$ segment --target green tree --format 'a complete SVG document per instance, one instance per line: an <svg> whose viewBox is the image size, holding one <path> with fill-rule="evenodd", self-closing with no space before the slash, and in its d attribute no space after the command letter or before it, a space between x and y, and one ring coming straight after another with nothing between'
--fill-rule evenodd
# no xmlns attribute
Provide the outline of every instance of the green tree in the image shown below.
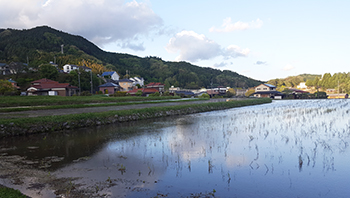
<svg viewBox="0 0 350 198"><path fill-rule="evenodd" d="M139 90L135 93L136 96L140 96L144 93L140 90Z"/></svg>
<svg viewBox="0 0 350 198"><path fill-rule="evenodd" d="M48 79L57 81L58 79L59 73L56 67L53 66L49 64L43 64L42 66L41 64L39 68L40 78L46 78Z"/></svg>
<svg viewBox="0 0 350 198"><path fill-rule="evenodd" d="M0 95L4 95L5 93L14 92L15 90L11 83L7 80L0 80Z"/></svg>

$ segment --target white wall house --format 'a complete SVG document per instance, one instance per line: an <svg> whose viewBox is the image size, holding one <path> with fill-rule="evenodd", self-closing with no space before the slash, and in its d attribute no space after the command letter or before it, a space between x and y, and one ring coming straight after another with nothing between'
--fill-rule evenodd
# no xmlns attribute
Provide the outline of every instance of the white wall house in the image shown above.
<svg viewBox="0 0 350 198"><path fill-rule="evenodd" d="M297 87L299 89L307 89L307 87L305 82L301 82Z"/></svg>
<svg viewBox="0 0 350 198"><path fill-rule="evenodd" d="M261 84L255 88L255 91L254 96L257 97L264 97L268 98L281 99L283 98L283 94L282 93L277 91L276 88L276 86L269 84Z"/></svg>
<svg viewBox="0 0 350 198"><path fill-rule="evenodd" d="M144 79L141 77L132 77L134 78L129 78L129 80L133 81L133 86L136 86L138 83L142 88L144 85Z"/></svg>
<svg viewBox="0 0 350 198"><path fill-rule="evenodd" d="M91 72L92 70L91 68L84 66L79 66L71 64L67 64L63 66L63 70L65 73L69 73L74 70L76 70L80 68L86 71L87 72Z"/></svg>
<svg viewBox="0 0 350 198"><path fill-rule="evenodd" d="M115 81L118 81L120 78L119 74L115 71L112 71L108 72L104 72L101 76L105 78L106 78L106 77L111 79Z"/></svg>

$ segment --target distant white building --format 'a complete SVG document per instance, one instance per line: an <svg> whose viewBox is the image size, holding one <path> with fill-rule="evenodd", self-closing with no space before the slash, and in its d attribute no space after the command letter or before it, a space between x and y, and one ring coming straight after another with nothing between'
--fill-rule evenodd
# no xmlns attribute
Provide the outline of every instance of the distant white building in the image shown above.
<svg viewBox="0 0 350 198"><path fill-rule="evenodd" d="M132 77L134 78L129 78L129 80L133 81L133 86L136 86L138 83L142 88L144 85L144 79L141 77Z"/></svg>
<svg viewBox="0 0 350 198"><path fill-rule="evenodd" d="M301 82L297 87L299 89L307 89L307 87L305 82Z"/></svg>
<svg viewBox="0 0 350 198"><path fill-rule="evenodd" d="M120 77L118 73L115 71L112 71L108 72L104 72L101 76L105 78L107 77L115 81L118 81Z"/></svg>
<svg viewBox="0 0 350 198"><path fill-rule="evenodd" d="M91 68L84 66L80 66L69 64L67 64L63 66L63 70L65 73L69 73L74 70L76 70L80 68L87 72L91 72L92 70Z"/></svg>

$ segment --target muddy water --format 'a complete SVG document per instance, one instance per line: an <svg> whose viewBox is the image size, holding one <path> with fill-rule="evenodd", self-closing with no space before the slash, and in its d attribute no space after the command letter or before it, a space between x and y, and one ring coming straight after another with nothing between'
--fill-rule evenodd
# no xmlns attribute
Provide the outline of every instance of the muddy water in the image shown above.
<svg viewBox="0 0 350 198"><path fill-rule="evenodd" d="M350 159L350 100L296 100L294 101L278 101L268 104L191 115L138 122L132 122L121 125L111 125L61 133L55 133L1 140L0 154L8 156L15 155L26 157L20 162L45 171L59 178L70 178L83 189L90 192L91 196L104 197L188 197L192 196L211 197L348 197L350 193L349 183L350 173L349 169Z"/></svg>

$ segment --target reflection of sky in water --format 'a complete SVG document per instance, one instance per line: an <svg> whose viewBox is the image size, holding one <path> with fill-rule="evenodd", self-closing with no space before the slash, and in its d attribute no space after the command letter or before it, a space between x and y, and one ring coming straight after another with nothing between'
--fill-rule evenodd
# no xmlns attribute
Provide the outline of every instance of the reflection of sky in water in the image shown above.
<svg viewBox="0 0 350 198"><path fill-rule="evenodd" d="M100 182L99 190L114 196L118 195L132 197L148 197L155 196L159 193L166 194L170 197L187 196L193 193L216 191L215 195L221 197L347 197L350 193L348 186L350 175L348 168L350 156L349 151L350 129L350 109L349 100L300 100L296 101L278 101L270 104L197 114L167 119L159 123L150 123L150 125L162 125L162 128L148 127L138 128L143 135L135 136L121 140L113 140L88 160L72 164L56 172L63 176L78 176L83 177L82 181ZM105 181L109 178L114 185L108 186Z"/></svg>

